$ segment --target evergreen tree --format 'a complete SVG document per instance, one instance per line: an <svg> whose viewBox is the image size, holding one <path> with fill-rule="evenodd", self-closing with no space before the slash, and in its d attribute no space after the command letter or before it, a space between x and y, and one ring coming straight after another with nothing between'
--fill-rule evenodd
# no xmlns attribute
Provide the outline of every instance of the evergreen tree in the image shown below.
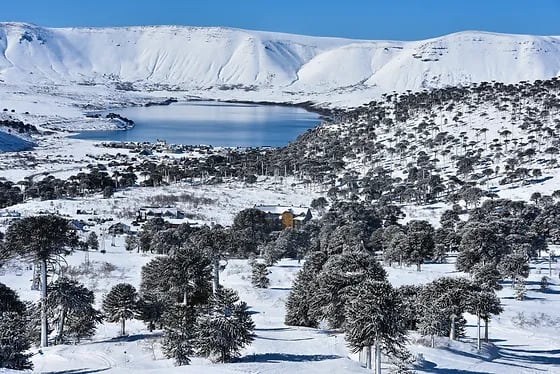
<svg viewBox="0 0 560 374"><path fill-rule="evenodd" d="M2 311L0 314L0 368L4 368L18 370L32 369L33 365L29 360L30 354L23 353L31 347L31 342L28 335L25 332L27 328L27 322L24 316L16 312L10 311Z"/></svg>
<svg viewBox="0 0 560 374"><path fill-rule="evenodd" d="M194 355L194 347L196 314L193 306L177 303L167 309L163 317L164 325L164 337L162 343L162 348L164 353L167 358L173 359L177 366L188 365L190 362L190 357Z"/></svg>
<svg viewBox="0 0 560 374"><path fill-rule="evenodd" d="M299 271L294 281L292 289L286 302L286 311L285 322L287 325L296 326L317 327L318 323L317 319L312 312L309 304L314 292L316 288L317 276L327 259L327 255L323 252L317 251L309 254L304 264L303 269Z"/></svg>
<svg viewBox="0 0 560 374"><path fill-rule="evenodd" d="M130 252L138 248L138 241L136 236L134 235L129 234L126 236L125 243L125 249Z"/></svg>
<svg viewBox="0 0 560 374"><path fill-rule="evenodd" d="M419 330L422 335L439 336L449 335L452 340L463 334L464 320L462 316L466 309L469 296L475 287L469 280L461 278L442 277L424 286L418 296L420 313Z"/></svg>
<svg viewBox="0 0 560 374"><path fill-rule="evenodd" d="M270 283L270 279L268 278L268 274L271 274L266 265L267 264L255 262L252 267L252 276L251 281L253 286L257 288L268 288Z"/></svg>
<svg viewBox="0 0 560 374"><path fill-rule="evenodd" d="M408 223L406 227L406 239L404 247L405 252L403 258L407 264L416 264L417 268L417 271L421 271L421 266L425 260L432 257L434 253L434 230L430 223L426 221L413 220Z"/></svg>
<svg viewBox="0 0 560 374"><path fill-rule="evenodd" d="M527 278L529 274L530 270L528 261L528 257L522 253L512 253L503 257L499 264L498 263L498 268L502 276L512 279L512 287L515 287L516 280L522 278Z"/></svg>
<svg viewBox="0 0 560 374"><path fill-rule="evenodd" d="M481 329L480 323L481 319L485 321L485 341L488 341L488 325L491 315L499 314L503 311L499 299L493 291L483 290L474 290L469 294L469 298L467 301L467 311L477 316L477 341L478 349L480 349L481 335L480 329Z"/></svg>
<svg viewBox="0 0 560 374"><path fill-rule="evenodd" d="M515 296L516 300L521 301L525 300L527 289L526 291L526 286L524 278L519 277L521 278L518 278L514 288Z"/></svg>
<svg viewBox="0 0 560 374"><path fill-rule="evenodd" d="M403 325L405 326L407 330L416 330L419 319L420 312L419 309L419 302L418 298L420 293L422 289L422 286L410 285L403 285L396 289L402 302L402 307L401 316Z"/></svg>
<svg viewBox="0 0 560 374"><path fill-rule="evenodd" d="M165 300L157 294L157 292L152 293L144 293L140 299L138 305L138 319L144 321L148 326L149 331L152 332L156 328L156 324L163 325L163 317L168 307L171 303Z"/></svg>
<svg viewBox="0 0 560 374"><path fill-rule="evenodd" d="M5 255L0 255L0 258L5 257L21 256L40 263L41 269L41 346L45 348L48 344L47 297L47 273L48 263L58 261L59 257L78 245L78 239L75 232L69 225L69 221L61 217L51 215L46 216L38 216L28 217L15 222L7 229L4 249Z"/></svg>
<svg viewBox="0 0 560 374"><path fill-rule="evenodd" d="M23 353L30 348L32 339L30 334L32 326L27 317L27 309L25 304L21 302L17 293L0 282L0 368L5 368L19 370L32 369L32 364L29 360L30 354Z"/></svg>
<svg viewBox="0 0 560 374"><path fill-rule="evenodd" d="M132 285L125 283L122 283L115 285L105 297L102 304L104 312L108 321L111 322L121 322L121 336L125 336L125 320L134 318L137 311L138 301L138 296L136 290Z"/></svg>
<svg viewBox="0 0 560 374"><path fill-rule="evenodd" d="M381 351L392 357L404 357L407 331L402 321L402 302L397 291L387 282L379 281L372 279L366 279L361 284L353 286L350 290L350 297L345 306L345 319L344 326L345 338L353 352L358 352L367 347L374 347L376 373L381 373Z"/></svg>
<svg viewBox="0 0 560 374"><path fill-rule="evenodd" d="M59 344L64 341L65 333L65 324L68 320L72 320L71 329L72 335L78 340L82 338L92 336L95 331L95 324L101 322L101 314L93 308L94 300L94 293L75 281L63 277L60 278L49 287L49 293L47 301L49 312L55 316L55 320L58 328L56 340Z"/></svg>
<svg viewBox="0 0 560 374"><path fill-rule="evenodd" d="M457 259L456 266L457 270L471 273L474 266L480 263L485 264L497 264L505 253L509 250L504 242L500 240L494 229L488 225L478 224L474 224L464 228L459 248L460 252Z"/></svg>
<svg viewBox="0 0 560 374"><path fill-rule="evenodd" d="M143 267L141 271L141 284L140 288L142 295L150 294L152 298L156 298L161 301L164 305L170 305L176 302L180 302L190 304L206 304L211 291L211 276L210 259L207 254L202 251L195 248L189 242L170 256L166 256L156 257Z"/></svg>
<svg viewBox="0 0 560 374"><path fill-rule="evenodd" d="M228 289L220 288L213 298L206 312L197 318L196 327L196 347L199 353L208 357L218 362L227 362L234 358L238 357L240 349L252 342L254 338L253 332L254 328L254 324L249 314L247 304L241 301L235 291Z"/></svg>
<svg viewBox="0 0 560 374"><path fill-rule="evenodd" d="M331 256L327 261L320 272L317 277L317 286L310 301L312 312L317 320L326 319L332 328L341 328L345 319L344 306L348 300L348 291L350 287L358 285L366 280L384 281L386 278L386 272L372 254L364 251L355 251Z"/></svg>
<svg viewBox="0 0 560 374"><path fill-rule="evenodd" d="M2 283L0 283L0 312L13 312L22 315L25 313L26 307L24 303L20 301L19 297L16 292Z"/></svg>
<svg viewBox="0 0 560 374"><path fill-rule="evenodd" d="M92 232L88 235L86 243L88 248L92 250L98 250L99 248L99 242L97 234L94 232Z"/></svg>
<svg viewBox="0 0 560 374"><path fill-rule="evenodd" d="M502 288L500 282L502 279L500 272L496 268L495 264L476 264L472 269L473 278L473 282L479 287L484 290L501 290Z"/></svg>
<svg viewBox="0 0 560 374"><path fill-rule="evenodd" d="M219 282L220 260L226 258L228 247L228 241L229 233L219 225L210 228L206 226L199 230L190 237L190 245L192 249L206 256L210 259L212 268L212 288L214 295L220 287Z"/></svg>

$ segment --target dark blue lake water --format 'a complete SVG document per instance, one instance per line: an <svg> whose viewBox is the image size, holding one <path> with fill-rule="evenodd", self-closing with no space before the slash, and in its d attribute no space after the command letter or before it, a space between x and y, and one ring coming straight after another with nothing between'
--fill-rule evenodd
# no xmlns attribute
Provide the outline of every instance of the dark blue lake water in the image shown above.
<svg viewBox="0 0 560 374"><path fill-rule="evenodd" d="M75 138L105 141L147 141L154 142L158 139L165 140L169 143L195 145L201 144L217 146L239 147L270 146L284 146L308 129L317 125L320 121L318 115L296 107L225 103L213 102L185 102L172 104L167 106L133 107L120 109L112 111L134 121L135 125L131 130L99 131L89 131L78 134Z"/></svg>

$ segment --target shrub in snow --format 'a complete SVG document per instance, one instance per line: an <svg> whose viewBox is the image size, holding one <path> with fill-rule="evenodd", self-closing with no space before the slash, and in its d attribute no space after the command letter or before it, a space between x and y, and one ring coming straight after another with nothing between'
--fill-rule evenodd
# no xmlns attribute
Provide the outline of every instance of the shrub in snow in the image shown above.
<svg viewBox="0 0 560 374"><path fill-rule="evenodd" d="M543 276L540 281L540 287L541 291L546 291L548 289L549 285L549 278L547 276Z"/></svg>

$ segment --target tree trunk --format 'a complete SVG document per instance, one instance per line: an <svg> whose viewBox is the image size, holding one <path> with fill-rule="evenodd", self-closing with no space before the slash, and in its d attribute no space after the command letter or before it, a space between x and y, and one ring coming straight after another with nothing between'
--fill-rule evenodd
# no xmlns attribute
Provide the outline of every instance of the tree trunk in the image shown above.
<svg viewBox="0 0 560 374"><path fill-rule="evenodd" d="M417 271L420 272L421 270L421 263L417 263Z"/></svg>
<svg viewBox="0 0 560 374"><path fill-rule="evenodd" d="M46 259L41 260L41 347L48 347L48 333L47 310L47 263Z"/></svg>
<svg viewBox="0 0 560 374"><path fill-rule="evenodd" d="M216 295L219 288L219 259L217 258L216 257L213 261L213 294Z"/></svg>
<svg viewBox="0 0 560 374"><path fill-rule="evenodd" d="M58 328L57 339L59 343L62 343L63 337L63 332L65 321L67 311L65 307L63 307L60 314L58 324Z"/></svg>
<svg viewBox="0 0 560 374"><path fill-rule="evenodd" d="M367 346L366 349L366 368L368 369L372 369L372 351L371 346Z"/></svg>
<svg viewBox="0 0 560 374"><path fill-rule="evenodd" d="M435 348L435 336L433 335L431 335L431 348Z"/></svg>
<svg viewBox="0 0 560 374"><path fill-rule="evenodd" d="M451 323L450 330L450 334L449 336L450 340L455 340L455 318L457 318L453 315L452 317L451 315Z"/></svg>
<svg viewBox="0 0 560 374"><path fill-rule="evenodd" d="M121 318L121 336L125 336L125 318Z"/></svg>
<svg viewBox="0 0 560 374"><path fill-rule="evenodd" d="M486 318L485 321L485 329L484 338L485 342L487 342L489 341L488 328L489 322L489 318Z"/></svg>
<svg viewBox="0 0 560 374"><path fill-rule="evenodd" d="M188 296L188 292L185 288L183 295L183 303L186 307L187 304Z"/></svg>
<svg viewBox="0 0 560 374"><path fill-rule="evenodd" d="M375 344L375 374L381 374L381 352L380 345L379 341L376 341Z"/></svg>
<svg viewBox="0 0 560 374"><path fill-rule="evenodd" d="M477 314L477 350L480 351L481 347L481 321L480 314Z"/></svg>

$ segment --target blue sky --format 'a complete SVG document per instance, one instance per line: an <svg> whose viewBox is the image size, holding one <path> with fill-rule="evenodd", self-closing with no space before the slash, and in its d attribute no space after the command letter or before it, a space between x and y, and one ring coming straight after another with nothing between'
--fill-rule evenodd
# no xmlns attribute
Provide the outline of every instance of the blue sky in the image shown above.
<svg viewBox="0 0 560 374"><path fill-rule="evenodd" d="M171 24L201 26L223 26L324 36L335 36L366 39L390 39L407 40L422 39L464 30L479 30L510 33L550 35L560 35L560 0L439 0L389 0L383 1L367 0L170 0L3 0L0 9L0 21L23 21L51 27L86 26L115 26Z"/></svg>

